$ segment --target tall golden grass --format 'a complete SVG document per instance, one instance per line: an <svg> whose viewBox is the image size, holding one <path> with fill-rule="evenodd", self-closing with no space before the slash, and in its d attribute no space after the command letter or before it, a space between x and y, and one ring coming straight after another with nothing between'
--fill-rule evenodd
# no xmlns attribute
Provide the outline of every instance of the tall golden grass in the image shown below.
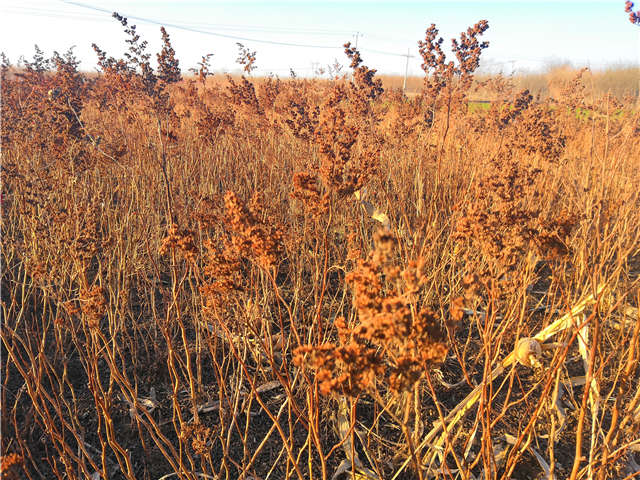
<svg viewBox="0 0 640 480"><path fill-rule="evenodd" d="M5 478L203 479L416 478L632 478L637 472L640 425L640 323L638 316L640 265L640 115L632 100L596 86L596 75L582 71L553 76L548 95L538 99L512 78L476 76L487 22L479 22L458 38L451 63L441 51L439 31L432 24L420 45L426 75L408 98L366 66L357 49L344 45L350 73L332 80L211 78L211 58L204 57L194 77L180 79L178 62L165 31L158 69L127 19L117 16L128 38L128 57L117 60L96 46L100 76L80 75L74 55L37 56L15 75L2 70L2 473ZM471 107L479 86L491 101L485 110ZM253 66L257 53L246 51L244 66Z"/></svg>

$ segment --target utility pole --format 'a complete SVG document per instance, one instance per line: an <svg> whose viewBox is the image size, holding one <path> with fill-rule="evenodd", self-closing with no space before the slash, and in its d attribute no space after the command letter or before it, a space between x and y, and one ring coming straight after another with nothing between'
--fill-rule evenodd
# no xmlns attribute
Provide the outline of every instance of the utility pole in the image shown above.
<svg viewBox="0 0 640 480"><path fill-rule="evenodd" d="M406 90L408 75L409 58L414 58L414 56L410 54L410 50L408 47L407 52L407 54L401 56L406 56L405 72L404 76L403 89L403 95L405 94Z"/></svg>
<svg viewBox="0 0 640 480"><path fill-rule="evenodd" d="M358 47L358 39L361 34L358 30L354 35L355 39L355 49L359 48Z"/></svg>

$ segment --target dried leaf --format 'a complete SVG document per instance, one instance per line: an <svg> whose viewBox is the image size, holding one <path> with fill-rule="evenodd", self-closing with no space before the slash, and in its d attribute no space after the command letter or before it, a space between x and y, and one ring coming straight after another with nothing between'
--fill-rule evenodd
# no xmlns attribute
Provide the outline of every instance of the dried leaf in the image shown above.
<svg viewBox="0 0 640 480"><path fill-rule="evenodd" d="M550 467L549 465L539 453L534 448L530 446L529 449L533 454L536 458L540 466L543 470L545 473L545 477L543 477L547 480L552 480L555 478L554 477L551 473Z"/></svg>
<svg viewBox="0 0 640 480"><path fill-rule="evenodd" d="M256 388L256 392L259 393L264 393L272 390L281 386L281 384L278 380L274 380L261 385Z"/></svg>
<svg viewBox="0 0 640 480"><path fill-rule="evenodd" d="M359 191L355 191L354 195L359 202L364 211L373 219L381 223L385 228L390 229L390 221L387 215L381 210L374 206L368 201L362 199L362 195Z"/></svg>

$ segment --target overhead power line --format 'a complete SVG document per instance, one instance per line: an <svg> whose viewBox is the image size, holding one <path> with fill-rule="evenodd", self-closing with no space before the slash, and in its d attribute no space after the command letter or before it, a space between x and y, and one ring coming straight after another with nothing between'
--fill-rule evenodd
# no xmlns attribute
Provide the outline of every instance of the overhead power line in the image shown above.
<svg viewBox="0 0 640 480"><path fill-rule="evenodd" d="M271 27L255 25L225 24L215 24L204 22L179 22L181 26L202 29L213 29L231 32L236 32L241 31L255 33L263 33L283 35L295 35L330 36L341 36L346 37L352 34L352 30L333 30L317 28L310 29L306 29L287 27ZM12 6L0 6L0 13L9 14L14 14L30 16L39 16L53 18L62 18L78 20L94 20L106 22L114 22L110 15L106 16L107 10L102 9L94 13L73 11L62 11L59 9L53 9L33 7L26 5Z"/></svg>
<svg viewBox="0 0 640 480"><path fill-rule="evenodd" d="M191 32L239 41L249 42L292 47L322 49L344 49L343 45L321 45L279 41L248 37L217 32L206 29L196 28L187 24L167 22L133 15L126 15L128 18L147 23L157 25L178 29ZM64 3L95 11L112 14L110 10L83 3L70 0L59 0ZM404 57L407 55L398 53L366 48L361 48L362 51L384 55L393 56Z"/></svg>
<svg viewBox="0 0 640 480"><path fill-rule="evenodd" d="M151 24L174 28L187 31L224 38L235 40L258 43L286 46L308 48L334 49L343 47L324 45L317 45L297 43L266 40L241 36L225 34L191 27L184 25L167 22L131 15L125 15L129 18ZM112 14L112 11L98 7L82 3L68 0L59 0L66 4L73 5L92 10Z"/></svg>
<svg viewBox="0 0 640 480"><path fill-rule="evenodd" d="M222 30L232 31L241 29L255 33L322 35L348 35L354 32L347 30L314 29L310 30L297 29L289 27L270 27L255 25L243 25L215 24L203 22L186 22L174 23L132 15L126 15L128 18L151 24L170 27L181 30L233 40L292 47L342 50L344 45L321 45L279 41L256 38L212 31L211 28ZM58 0L62 3L96 12L84 14L77 12L64 12L48 8L39 8L26 4L22 6L7 6L0 8L0 12L5 13L68 19L73 20L110 21L113 12L111 10L71 0ZM481 67L490 67L509 64L514 68L516 63L527 62L545 63L550 59L530 58L519 58L510 60L486 63L481 61ZM409 58L416 58L409 53L399 53L364 47L360 47L361 51L380 55L406 58L405 78L408 74ZM367 33L366 36L381 39L385 37ZM362 32L358 31L354 35L357 42L359 36L363 36ZM303 67L296 70L310 70ZM103 14L109 14L106 18ZM290 69L279 69L284 71Z"/></svg>

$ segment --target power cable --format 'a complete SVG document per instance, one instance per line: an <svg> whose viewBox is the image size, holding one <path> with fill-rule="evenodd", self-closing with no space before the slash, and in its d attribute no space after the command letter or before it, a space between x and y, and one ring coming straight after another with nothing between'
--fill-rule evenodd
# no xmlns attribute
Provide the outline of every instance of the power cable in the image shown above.
<svg viewBox="0 0 640 480"><path fill-rule="evenodd" d="M342 50L344 45L318 45L262 39L216 32L206 29L208 27L232 31L238 29L253 30L254 33L267 33L294 34L298 33L328 35L348 34L353 32L326 29L304 30L285 27L265 27L254 25L209 24L204 22L182 23L165 22L149 18L132 15L125 15L129 18L146 23L174 28L191 32L239 41L284 46L305 48ZM62 13L49 9L44 9L30 6L18 7L9 6L0 10L6 13L23 13L29 15L56 18L67 18L77 20L110 21L100 15L83 15L76 12ZM99 7L71 0L58 0L65 4L112 15L113 11ZM381 55L407 58L415 58L415 56L404 53L398 53L364 47L360 47L360 51ZM539 59L523 58L500 62L496 62L480 65L486 67L521 62L544 62L548 60ZM381 39L383 37L376 35L366 35ZM15 10L22 8L22 12Z"/></svg>
<svg viewBox="0 0 640 480"><path fill-rule="evenodd" d="M213 24L202 22L180 22L180 26L187 27L209 29L215 28L215 29L231 31L248 31L254 33L271 33L289 35L300 35L298 34L321 36L344 36L349 35L353 32L346 30L336 30L314 29L310 30L296 29L288 27L268 27L252 25ZM83 14L74 12L64 13L58 11L47 9L19 6L21 7L9 6L7 7L0 7L0 13L34 16L40 16L54 18L65 18L77 20L98 20L107 22L112 21L111 16L107 17L100 14Z"/></svg>
<svg viewBox="0 0 640 480"><path fill-rule="evenodd" d="M285 46L306 48L325 49L343 49L343 45L318 45L266 40L241 36L225 34L199 28L190 27L184 24L165 22L133 15L127 15L128 18L152 24L179 29L192 32L240 41ZM83 3L70 0L58 0L66 4L101 12L112 14L110 10ZM401 54L373 49L365 48L361 48L360 50L378 54L391 56L406 57L406 54Z"/></svg>
<svg viewBox="0 0 640 480"><path fill-rule="evenodd" d="M295 47L326 49L334 49L343 48L338 46L318 45L284 42L259 39L233 35L224 34L190 27L178 24L167 22L163 22L147 18L131 15L127 15L128 18L152 24L179 29L196 33L249 42ZM113 13L109 10L82 3L68 0L59 0L66 4L73 5L92 10L111 14Z"/></svg>

